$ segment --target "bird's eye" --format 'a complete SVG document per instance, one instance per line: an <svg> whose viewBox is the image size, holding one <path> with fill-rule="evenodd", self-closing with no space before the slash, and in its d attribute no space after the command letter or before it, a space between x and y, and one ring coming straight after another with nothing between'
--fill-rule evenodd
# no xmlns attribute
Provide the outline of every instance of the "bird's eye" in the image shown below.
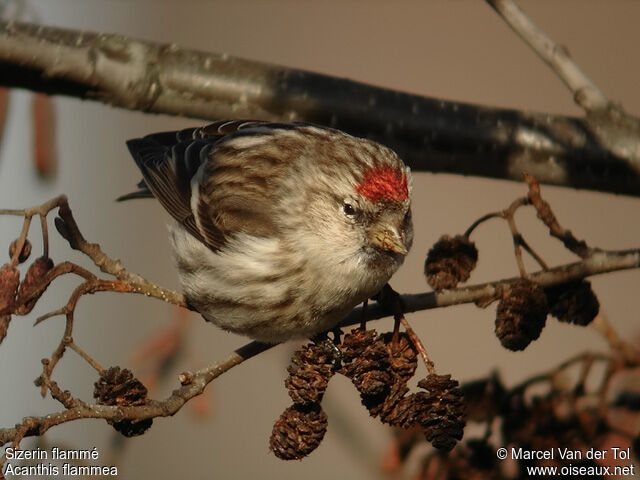
<svg viewBox="0 0 640 480"><path fill-rule="evenodd" d="M356 212L355 208L349 203L347 202L346 201L343 205L343 210L346 216L354 216Z"/></svg>

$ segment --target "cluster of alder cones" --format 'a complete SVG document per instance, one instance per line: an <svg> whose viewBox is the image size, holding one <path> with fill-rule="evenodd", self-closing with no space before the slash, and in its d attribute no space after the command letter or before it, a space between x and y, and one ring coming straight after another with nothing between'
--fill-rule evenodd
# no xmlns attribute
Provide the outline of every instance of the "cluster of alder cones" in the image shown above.
<svg viewBox="0 0 640 480"><path fill-rule="evenodd" d="M495 325L495 334L505 348L515 351L522 350L539 337L546 322L546 318L549 313L560 321L582 326L588 325L596 316L599 310L599 303L591 288L590 282L584 279L544 289L527 278L521 278L500 292ZM428 253L425 265L425 275L430 286L436 290L455 288L459 283L467 281L477 262L479 252L466 235L442 236Z"/></svg>
<svg viewBox="0 0 640 480"><path fill-rule="evenodd" d="M294 353L285 385L294 404L286 409L274 425L269 444L276 457L287 460L301 459L318 447L326 432L328 419L321 406L321 401L329 380L334 374L339 373L349 378L360 393L362 402L371 415L390 425L405 428L421 426L427 440L438 449L450 450L462 436L465 423L462 394L457 382L448 375L439 375L432 373L418 383L420 391L409 394L407 382L414 375L417 365L417 352L409 337L403 333L395 336L389 332L379 336L374 330L365 330L358 328L344 336L342 343L338 344L340 363L336 362L336 355L322 343L305 345Z"/></svg>

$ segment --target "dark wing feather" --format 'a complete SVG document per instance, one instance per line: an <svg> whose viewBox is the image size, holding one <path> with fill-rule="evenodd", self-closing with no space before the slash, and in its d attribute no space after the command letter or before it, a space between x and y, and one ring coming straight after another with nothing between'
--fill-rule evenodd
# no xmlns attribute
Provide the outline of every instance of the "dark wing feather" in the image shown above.
<svg viewBox="0 0 640 480"><path fill-rule="evenodd" d="M174 145L172 148L157 141L153 137L129 140L127 145L144 178L144 183L148 191L156 197L171 216L186 228L194 237L213 248L218 248L222 245L209 242L198 228L191 207L191 189L190 182L193 175L189 176L187 172L193 172L193 167L187 169L185 162L187 147L181 144ZM129 195L137 198L144 196L144 189Z"/></svg>
<svg viewBox="0 0 640 480"><path fill-rule="evenodd" d="M248 120L223 120L198 128L189 128L177 131L155 133L139 139L128 140L127 145L144 178L138 185L139 190L118 198L118 200L156 197L166 210L196 238L215 250L220 249L226 241L225 232L244 229L243 225L251 225L254 234L262 234L273 229L264 211L267 207L261 199L243 195L237 198L229 197L217 200L216 218L212 218L208 203L201 199L192 209L191 200L192 196L191 183L201 165L209 160L212 150L221 140L239 136L261 134L274 129L292 129L304 124L285 124Z"/></svg>
<svg viewBox="0 0 640 480"><path fill-rule="evenodd" d="M117 202L125 201L133 199L146 198L154 198L152 193L147 186L143 178L137 185L139 190L121 196L116 198Z"/></svg>

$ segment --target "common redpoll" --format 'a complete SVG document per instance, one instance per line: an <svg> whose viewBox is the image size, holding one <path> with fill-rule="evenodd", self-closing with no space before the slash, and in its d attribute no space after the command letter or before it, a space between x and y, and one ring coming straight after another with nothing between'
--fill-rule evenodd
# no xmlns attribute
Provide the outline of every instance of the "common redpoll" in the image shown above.
<svg viewBox="0 0 640 480"><path fill-rule="evenodd" d="M156 197L177 222L169 231L182 288L189 303L207 320L224 329L266 342L278 342L293 338L311 337L335 327L351 309L378 292L402 263L412 243L413 231L410 208L411 172L392 150L372 141L353 137L337 130L301 123L289 124L252 121L223 121L200 128L154 134L126 142L144 178L138 190L119 199Z"/></svg>

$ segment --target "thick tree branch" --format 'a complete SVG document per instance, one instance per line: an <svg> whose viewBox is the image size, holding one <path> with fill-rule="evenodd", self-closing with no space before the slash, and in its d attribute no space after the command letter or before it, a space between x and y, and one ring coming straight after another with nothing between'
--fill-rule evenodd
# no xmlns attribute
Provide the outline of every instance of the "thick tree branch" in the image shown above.
<svg viewBox="0 0 640 480"><path fill-rule="evenodd" d="M640 195L640 126L637 120L616 109L596 112L583 119L489 108L414 95L311 72L138 40L119 35L99 34L13 22L0 21L0 85L16 87L101 101L117 107L207 119L246 118L313 122L339 128L355 135L372 138L394 148L414 170L453 173L519 180L523 170L547 183L636 195Z"/></svg>

